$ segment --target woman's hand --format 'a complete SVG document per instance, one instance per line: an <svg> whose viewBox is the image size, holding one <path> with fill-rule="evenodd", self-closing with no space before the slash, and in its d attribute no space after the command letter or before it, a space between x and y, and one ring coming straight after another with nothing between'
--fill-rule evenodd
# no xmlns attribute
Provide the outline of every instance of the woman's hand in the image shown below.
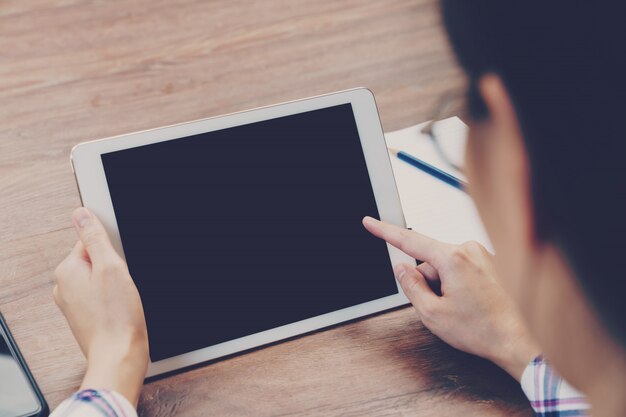
<svg viewBox="0 0 626 417"><path fill-rule="evenodd" d="M443 340L455 348L480 356L494 362L519 381L527 364L541 351L528 332L513 303L496 281L492 255L481 245L475 242L468 242L462 245L446 244L384 222L367 217L362 221L367 230L411 256L424 262L418 266L403 264L394 267L395 276L426 327ZM441 287L441 297L434 292L428 282Z"/></svg>
<svg viewBox="0 0 626 417"><path fill-rule="evenodd" d="M107 389L114 390L122 394L132 403L136 405L146 372L148 361L148 343L145 319L139 294L125 263L115 251L103 226L95 216L85 208L77 208L72 217L79 239L71 252L56 268L56 285L53 292L55 301L65 316L76 339L88 361L87 372L80 388Z"/></svg>

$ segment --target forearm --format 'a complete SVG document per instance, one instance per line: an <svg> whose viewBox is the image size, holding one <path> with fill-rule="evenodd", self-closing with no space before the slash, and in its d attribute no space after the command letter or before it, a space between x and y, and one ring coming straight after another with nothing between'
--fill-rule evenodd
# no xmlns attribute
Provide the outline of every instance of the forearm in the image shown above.
<svg viewBox="0 0 626 417"><path fill-rule="evenodd" d="M508 336L500 339L506 341L494 347L491 354L486 358L493 362L504 370L520 383L523 374L529 363L541 353L541 349L527 333L523 327L515 331L511 331L511 334L517 334L517 337Z"/></svg>

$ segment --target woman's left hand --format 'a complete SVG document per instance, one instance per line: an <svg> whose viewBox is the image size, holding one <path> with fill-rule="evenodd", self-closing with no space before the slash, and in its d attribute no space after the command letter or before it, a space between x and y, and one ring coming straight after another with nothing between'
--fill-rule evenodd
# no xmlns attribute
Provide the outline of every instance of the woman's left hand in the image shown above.
<svg viewBox="0 0 626 417"><path fill-rule="evenodd" d="M67 320L74 335L88 362L87 371L80 389L107 389L119 392L133 404L137 403L148 365L148 342L145 318L139 294L125 263L115 251L103 226L93 213L82 207L75 210L72 217L79 239L71 252L56 268L56 285L53 292L54 298Z"/></svg>

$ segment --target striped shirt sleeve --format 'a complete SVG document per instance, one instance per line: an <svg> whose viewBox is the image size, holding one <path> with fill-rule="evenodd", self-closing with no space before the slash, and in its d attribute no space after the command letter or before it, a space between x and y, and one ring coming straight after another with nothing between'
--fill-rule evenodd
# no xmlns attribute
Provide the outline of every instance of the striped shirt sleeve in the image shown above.
<svg viewBox="0 0 626 417"><path fill-rule="evenodd" d="M538 417L589 417L590 406L587 402L583 394L573 388L558 375L545 359L542 354L532 361L526 368L522 376L521 383L522 389L528 398L533 409Z"/></svg>
<svg viewBox="0 0 626 417"><path fill-rule="evenodd" d="M125 397L115 391L86 389L76 393L59 405L49 417L137 417L137 413L135 409Z"/></svg>

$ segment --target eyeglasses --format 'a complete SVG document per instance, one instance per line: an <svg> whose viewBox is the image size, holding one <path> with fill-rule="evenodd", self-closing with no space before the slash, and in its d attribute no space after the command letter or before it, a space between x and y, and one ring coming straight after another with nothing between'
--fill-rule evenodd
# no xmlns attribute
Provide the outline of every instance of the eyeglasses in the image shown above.
<svg viewBox="0 0 626 417"><path fill-rule="evenodd" d="M433 112L433 116L427 124L421 129L421 133L428 136L431 140L438 154L444 162L459 172L464 173L465 147L463 142L465 140L457 135L443 136L437 132L437 122L453 116L457 116L464 118L467 112L467 94L465 89L459 89L450 91L442 96L435 107Z"/></svg>

